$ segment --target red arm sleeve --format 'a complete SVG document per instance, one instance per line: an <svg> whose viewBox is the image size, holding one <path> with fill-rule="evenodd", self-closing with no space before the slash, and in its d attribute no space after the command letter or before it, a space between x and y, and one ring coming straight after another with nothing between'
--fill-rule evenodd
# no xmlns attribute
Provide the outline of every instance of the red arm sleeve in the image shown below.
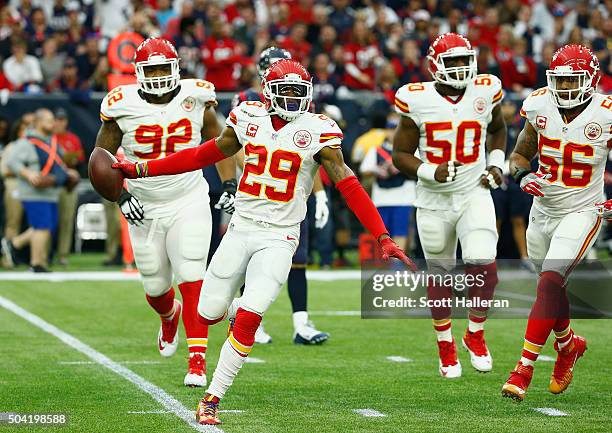
<svg viewBox="0 0 612 433"><path fill-rule="evenodd" d="M149 161L146 168L148 176L173 175L198 170L227 158L216 145L216 137L209 140L197 147L182 150L165 158Z"/></svg>
<svg viewBox="0 0 612 433"><path fill-rule="evenodd" d="M355 176L350 176L336 183L336 187L346 200L347 204L351 210L357 217L364 227L378 240L381 235L388 233L383 221L372 201Z"/></svg>

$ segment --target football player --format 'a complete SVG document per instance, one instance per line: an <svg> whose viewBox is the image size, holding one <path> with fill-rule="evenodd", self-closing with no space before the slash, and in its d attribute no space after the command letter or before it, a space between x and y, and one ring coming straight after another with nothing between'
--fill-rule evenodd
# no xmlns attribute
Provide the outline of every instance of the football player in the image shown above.
<svg viewBox="0 0 612 433"><path fill-rule="evenodd" d="M246 101L231 111L221 136L208 141L198 148L184 150L162 160L143 162L136 164L123 161L112 166L123 170L128 178L154 176L197 170L230 156L244 148L245 165L236 196L235 209L228 230L212 260L206 274L198 308L200 319L212 325L227 317L235 317L233 326L221 350L219 361L206 395L199 403L196 416L200 424L219 424L218 403L230 386L252 348L255 334L263 315L277 296L291 269L292 258L298 246L300 237L300 223L306 216L306 200L312 189L315 171L322 165L359 220L380 243L384 258L397 257L414 270L415 266L391 239L378 212L352 172L344 163L341 148L342 133L335 122L326 116L308 112L312 97L312 84L310 75L300 63L292 60L281 60L270 66L263 78L263 94L266 102ZM228 311L236 291L244 282L245 288L239 308Z"/></svg>
<svg viewBox="0 0 612 433"><path fill-rule="evenodd" d="M312 344L321 344L328 340L329 334L316 329L312 321L308 319L307 304L307 291L306 268L308 257L308 234L309 228L308 219L304 219L300 226L300 240L287 281L288 292L293 312L292 316L294 328L293 339L294 343L307 345ZM327 223L329 216L329 211L326 194L321 179L317 173L314 180L313 191L315 199L315 225L319 228L323 228ZM257 68L260 80L269 66L279 60L291 58L291 54L286 50L275 47L270 47L261 52ZM246 101L265 101L263 94L257 88L251 88L237 94L232 102L233 108ZM273 340L265 331L261 324L255 335L255 343L269 343Z"/></svg>
<svg viewBox="0 0 612 433"><path fill-rule="evenodd" d="M207 346L208 326L199 322L197 314L197 305L205 269L211 235L211 216L208 201L208 185L199 171L185 174L149 179L128 180L128 191L123 191L119 200L120 209L130 224L129 230L136 263L141 275L148 302L161 318L161 325L158 337L158 347L161 355L167 357L176 353L178 342L178 324L182 313L190 356L184 382L185 386L206 386L205 354ZM220 129L214 109L217 103L213 84L205 81L180 79L177 53L173 45L164 39L153 38L145 40L137 49L134 60L137 84L117 87L107 94L101 105L102 124L95 144L115 154L119 146L123 147L127 160L136 162L149 161L201 144L202 139L218 136ZM233 161L227 160L217 167L225 181L235 176ZM177 281L184 305L174 298L173 274Z"/></svg>
<svg viewBox="0 0 612 433"><path fill-rule="evenodd" d="M495 258L498 238L494 206L489 189L500 187L505 158L506 128L500 105L502 91L500 79L492 75L477 75L476 53L466 37L453 33L447 33L438 37L429 48L428 57L429 69L434 81L408 84L400 88L395 95L395 109L402 117L394 138L393 160L397 168L407 175L418 177L416 205L417 209L417 228L429 270L436 273L449 271L455 267L457 242L461 244L466 275L483 276L483 286L472 285L467 296L473 299L491 300L498 280ZM446 378L460 377L462 372L451 330L451 306L431 308L439 352L439 373ZM487 316L487 307L470 308L468 326L462 338L462 345L469 353L472 366L480 372L492 371L492 359L484 338L484 326ZM432 281L427 288L431 300L449 299L439 305L449 305L453 287L446 285L438 286ZM419 157L414 155L418 148Z"/></svg>
<svg viewBox="0 0 612 433"><path fill-rule="evenodd" d="M519 401L523 400L532 378L535 362L551 331L555 334L554 349L558 352L548 388L554 394L563 393L571 383L576 362L584 353L587 347L585 338L575 335L570 325L570 307L566 287L569 275L594 244L602 225L602 219L612 220L612 200L604 201L604 175L607 156L612 146L612 97L596 93L596 87L600 79L599 59L587 48L580 45L566 45L555 52L547 72L547 87L536 90L524 100L520 114L527 120L510 157L510 171L525 192L534 196L527 233L528 254L540 271L535 301L530 312L521 357L502 389L502 395ZM530 161L538 155L539 170L535 173L530 170Z"/></svg>

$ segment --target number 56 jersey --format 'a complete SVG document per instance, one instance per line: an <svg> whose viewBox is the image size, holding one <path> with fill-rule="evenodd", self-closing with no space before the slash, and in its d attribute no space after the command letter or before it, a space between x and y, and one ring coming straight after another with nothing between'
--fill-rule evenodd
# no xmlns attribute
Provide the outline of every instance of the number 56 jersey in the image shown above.
<svg viewBox="0 0 612 433"><path fill-rule="evenodd" d="M164 157L184 149L200 145L202 140L201 133L204 111L207 104L215 103L216 97L213 85L205 80L180 80L180 89L168 104L152 104L143 99L138 90L138 85L126 85L115 88L106 95L101 105L101 120L106 121L114 120L123 133L121 145L125 152L126 159L131 162L143 162ZM195 200L208 200L208 186L200 170L177 175L128 180L129 191L142 202L145 212L145 217L153 219L173 215L184 206Z"/></svg>
<svg viewBox="0 0 612 433"><path fill-rule="evenodd" d="M417 185L417 207L430 207L430 203L424 203L426 192L441 193L467 193L478 187L480 178L486 167L486 150L487 128L492 118L492 110L502 99L501 81L494 75L478 75L466 88L464 94L454 100L450 97L441 95L435 88L435 82L412 83L402 86L395 94L395 108L400 115L409 117L414 121L420 132L418 149L420 157L424 162L437 165L453 160L463 163L454 182L442 183L419 179Z"/></svg>
<svg viewBox="0 0 612 433"><path fill-rule="evenodd" d="M271 116L263 103L256 101L245 101L231 111L226 121L227 126L234 130L244 150L245 158L244 170L240 179L235 202L235 212L243 217L282 226L291 226L300 223L306 216L306 201L312 190L315 173L320 165L315 159L315 155L324 147L340 148L343 135L336 123L327 116L310 113L304 113L278 130L273 128Z"/></svg>
<svg viewBox="0 0 612 433"><path fill-rule="evenodd" d="M568 124L551 99L547 87L535 91L525 99L520 114L527 119L538 133L538 153L539 171L551 174L543 191L546 196L534 198L534 206L544 214L553 217L560 217L572 212L592 207L596 203L604 200L604 175L606 162L612 141L612 97L596 93L583 111Z"/></svg>

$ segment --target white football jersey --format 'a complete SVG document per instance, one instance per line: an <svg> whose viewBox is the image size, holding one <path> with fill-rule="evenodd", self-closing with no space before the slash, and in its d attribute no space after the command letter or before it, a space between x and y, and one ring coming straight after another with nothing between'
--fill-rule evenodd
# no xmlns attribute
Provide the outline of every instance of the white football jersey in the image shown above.
<svg viewBox="0 0 612 433"><path fill-rule="evenodd" d="M527 119L538 133L538 151L539 172L544 171L552 175L547 181L549 185L544 189L545 197L535 197L534 206L544 214L553 217L563 216L571 212L593 207L594 204L605 200L604 191L604 177L606 161L612 137L612 97L595 93L584 111L570 122L566 123L559 110L554 104L546 87L535 91L524 100L520 114Z"/></svg>
<svg viewBox="0 0 612 433"><path fill-rule="evenodd" d="M501 82L495 75L479 75L466 87L464 95L454 100L449 97L443 96L435 90L435 81L407 84L398 89L395 96L395 109L401 115L410 117L420 129L418 152L424 162L437 165L453 160L463 163L454 182L442 183L419 179L417 185L417 204L420 208L419 192L450 193L467 193L479 185L481 176L486 168L486 150L487 128L492 118L493 107L501 101L503 96Z"/></svg>
<svg viewBox="0 0 612 433"><path fill-rule="evenodd" d="M256 101L245 101L231 111L225 123L234 130L244 150L245 158L244 170L240 179L235 202L235 210L240 216L259 221L285 226L298 224L306 217L306 201L312 190L314 177L320 165L313 157L325 146L340 148L343 135L336 123L327 116L311 113L304 113L277 131L273 128L270 114L263 103Z"/></svg>
<svg viewBox="0 0 612 433"><path fill-rule="evenodd" d="M211 83L201 80L186 79L180 81L180 89L176 96L167 104L151 104L141 97L136 84L120 86L108 93L101 104L101 117L103 121L115 120L123 133L121 145L124 150L126 159L131 162L143 162L164 157L184 149L200 145L202 140L201 134L205 105L216 100L214 87ZM171 215L198 196L198 200L208 200L208 187L201 170L177 175L127 180L129 191L142 202L145 212L145 218L158 218Z"/></svg>

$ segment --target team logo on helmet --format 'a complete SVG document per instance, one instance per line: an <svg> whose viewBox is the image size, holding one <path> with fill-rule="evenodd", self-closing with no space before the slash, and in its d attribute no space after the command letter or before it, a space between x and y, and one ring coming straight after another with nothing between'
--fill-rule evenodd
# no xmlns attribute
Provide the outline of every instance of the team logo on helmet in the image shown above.
<svg viewBox="0 0 612 433"><path fill-rule="evenodd" d="M309 132L305 130L300 130L295 133L293 139L295 145L299 148L305 148L309 146L312 140L312 136L311 136L310 132Z"/></svg>
<svg viewBox="0 0 612 433"><path fill-rule="evenodd" d="M602 126L595 122L591 122L586 125L584 131L586 137L591 140L596 140L601 137L603 131L602 130Z"/></svg>
<svg viewBox="0 0 612 433"><path fill-rule="evenodd" d="M487 104L485 99L481 97L475 99L473 104L474 106L475 111L480 114L484 113Z"/></svg>
<svg viewBox="0 0 612 433"><path fill-rule="evenodd" d="M548 117L539 115L537 116L536 117L536 127L538 127L540 129L545 129L547 124L547 118Z"/></svg>
<svg viewBox="0 0 612 433"><path fill-rule="evenodd" d="M182 101L181 105L184 110L188 112L192 111L194 108L196 104L195 100L193 97L189 96Z"/></svg>

